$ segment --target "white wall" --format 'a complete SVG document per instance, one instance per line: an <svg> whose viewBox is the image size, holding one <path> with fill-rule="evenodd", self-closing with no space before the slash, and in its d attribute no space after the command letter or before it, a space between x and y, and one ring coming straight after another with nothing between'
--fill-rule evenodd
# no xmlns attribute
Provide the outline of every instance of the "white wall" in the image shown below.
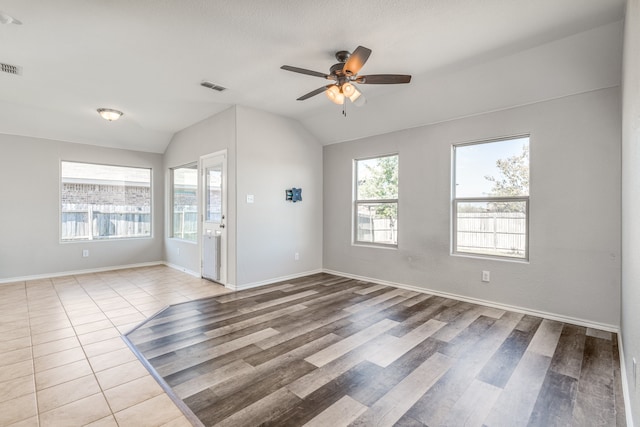
<svg viewBox="0 0 640 427"><path fill-rule="evenodd" d="M624 366L626 371L631 408L635 420L640 420L640 393L633 375L632 358L640 359L640 0L629 0L627 4L625 30L623 77L622 163L622 314L621 318L624 359Z"/></svg>
<svg viewBox="0 0 640 427"><path fill-rule="evenodd" d="M228 206L226 228L227 226L227 252L228 256L227 275L227 282L232 285L236 283L236 213L235 209L236 163L236 109L233 107L191 126L175 134L165 152L164 157L164 172L166 189L168 196L171 190L170 185L169 169L198 161L201 156L227 149L227 175L228 183L227 200ZM201 227L199 223L198 242L194 243L168 237L170 228L167 221L166 227L165 248L164 256L168 263L196 275L200 275L200 264ZM171 212L170 200L167 196L166 206L167 212ZM167 215L167 220L170 221L171 215Z"/></svg>
<svg viewBox="0 0 640 427"><path fill-rule="evenodd" d="M163 261L164 211L164 181L161 155L126 150L112 149L51 140L0 134L0 176L2 200L0 211L0 281L16 278L58 274L68 272ZM60 242L60 160L152 168L153 214L152 220L153 238L83 242ZM82 249L88 249L90 257L82 258Z"/></svg>
<svg viewBox="0 0 640 427"><path fill-rule="evenodd" d="M535 310L614 327L619 324L620 306L620 89L616 87L429 126L421 127L324 147L324 268L331 270ZM531 183L530 188L530 263L523 263L450 256L451 144L474 141L530 132ZM355 246L351 244L352 158L399 152L399 233L397 250ZM481 270L491 270L491 281L488 285L481 282Z"/></svg>
<svg viewBox="0 0 640 427"><path fill-rule="evenodd" d="M275 279L320 270L322 266L322 146L297 121L249 108L237 107L237 214L238 233L237 248L238 287L242 287ZM303 201L294 203L285 201L285 190L292 187L301 188ZM254 195L254 204L246 203L246 195ZM293 259L297 251L300 260Z"/></svg>

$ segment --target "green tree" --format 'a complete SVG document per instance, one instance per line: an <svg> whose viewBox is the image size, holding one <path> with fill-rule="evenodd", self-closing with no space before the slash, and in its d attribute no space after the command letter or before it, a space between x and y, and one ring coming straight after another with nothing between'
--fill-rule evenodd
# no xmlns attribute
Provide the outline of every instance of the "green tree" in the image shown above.
<svg viewBox="0 0 640 427"><path fill-rule="evenodd" d="M370 162L362 162L366 170L359 178L358 195L360 200L367 199L393 199L397 198L398 182L398 156L388 156L374 159L376 163Z"/></svg>
<svg viewBox="0 0 640 427"><path fill-rule="evenodd" d="M529 145L523 145L521 153L504 159L497 159L496 165L500 173L500 177L488 176L484 178L493 183L493 187L489 195L495 197L508 197L527 196L529 193ZM494 202L490 204L490 210L501 212L519 212L524 213L525 205L520 202Z"/></svg>
<svg viewBox="0 0 640 427"><path fill-rule="evenodd" d="M521 154L512 156L505 159L497 159L496 165L500 172L500 177L486 176L484 178L493 183L493 187L489 195L497 197L502 197L525 196L529 194L529 145L523 145Z"/></svg>
<svg viewBox="0 0 640 427"><path fill-rule="evenodd" d="M397 199L398 195L398 155L393 155L359 162L357 196L358 200L374 200ZM395 230L397 219L397 204L385 204L375 204L374 210L376 217L387 218L393 234L395 234Z"/></svg>

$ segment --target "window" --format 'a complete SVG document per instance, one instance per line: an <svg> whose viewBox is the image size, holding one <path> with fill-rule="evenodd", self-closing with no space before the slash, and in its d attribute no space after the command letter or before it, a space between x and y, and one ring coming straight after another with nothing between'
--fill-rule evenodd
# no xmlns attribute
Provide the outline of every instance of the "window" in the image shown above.
<svg viewBox="0 0 640 427"><path fill-rule="evenodd" d="M81 163L62 161L61 166L61 241L96 240L151 237L151 169Z"/></svg>
<svg viewBox="0 0 640 427"><path fill-rule="evenodd" d="M197 190L198 178L197 163L191 164L171 169L172 197L172 210L171 237L185 240L195 242L197 241L197 228L198 224L197 203Z"/></svg>
<svg viewBox="0 0 640 427"><path fill-rule="evenodd" d="M380 157L356 160L354 161L355 177L354 194L354 243L369 244L389 246L397 246L398 212L398 155L390 155Z"/></svg>
<svg viewBox="0 0 640 427"><path fill-rule="evenodd" d="M525 136L477 143L453 146L454 165L453 182L453 253L521 259L528 259L529 165L529 136Z"/></svg>

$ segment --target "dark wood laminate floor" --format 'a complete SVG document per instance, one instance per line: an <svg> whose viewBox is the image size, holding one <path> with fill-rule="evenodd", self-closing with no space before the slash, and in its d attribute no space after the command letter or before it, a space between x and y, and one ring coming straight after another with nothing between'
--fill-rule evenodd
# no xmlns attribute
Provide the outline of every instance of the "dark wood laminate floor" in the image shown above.
<svg viewBox="0 0 640 427"><path fill-rule="evenodd" d="M129 341L204 425L237 426L267 425L280 426L507 426L625 426L617 339L616 334L400 289L320 273L296 280L172 306L128 334Z"/></svg>

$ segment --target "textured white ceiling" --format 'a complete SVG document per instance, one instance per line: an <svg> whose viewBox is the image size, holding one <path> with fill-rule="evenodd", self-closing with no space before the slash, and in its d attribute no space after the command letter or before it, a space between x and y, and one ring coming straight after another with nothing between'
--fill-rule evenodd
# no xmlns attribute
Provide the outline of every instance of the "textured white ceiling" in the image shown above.
<svg viewBox="0 0 640 427"><path fill-rule="evenodd" d="M261 109L300 120L323 143L333 143L536 100L550 83L547 97L613 84L612 77L619 68L620 23L624 10L624 0L327 0L321 1L281 0L100 0L7 0L0 2L0 10L22 21L24 25L0 25L0 62L22 66L22 76L0 73L0 132L162 153L175 132L236 104ZM356 111L351 105L347 119L322 94L301 103L294 99L326 83L323 79L281 71L283 63L328 73L336 50L352 50L360 44L374 51L360 74L400 73L414 75L411 85L395 86L362 85L369 103ZM553 64L568 61L589 68L589 83L564 77L563 89L554 91ZM119 122L107 123L94 112L100 107L121 109L126 114ZM535 80L536 70L547 77L530 86L531 96L504 89L520 87L524 77ZM204 79L229 88L221 94L199 86ZM488 96L492 91L503 91L493 104L467 103ZM522 76L503 87L500 69ZM547 66L537 70L537 59L547 61ZM595 28L579 38L568 37Z"/></svg>

